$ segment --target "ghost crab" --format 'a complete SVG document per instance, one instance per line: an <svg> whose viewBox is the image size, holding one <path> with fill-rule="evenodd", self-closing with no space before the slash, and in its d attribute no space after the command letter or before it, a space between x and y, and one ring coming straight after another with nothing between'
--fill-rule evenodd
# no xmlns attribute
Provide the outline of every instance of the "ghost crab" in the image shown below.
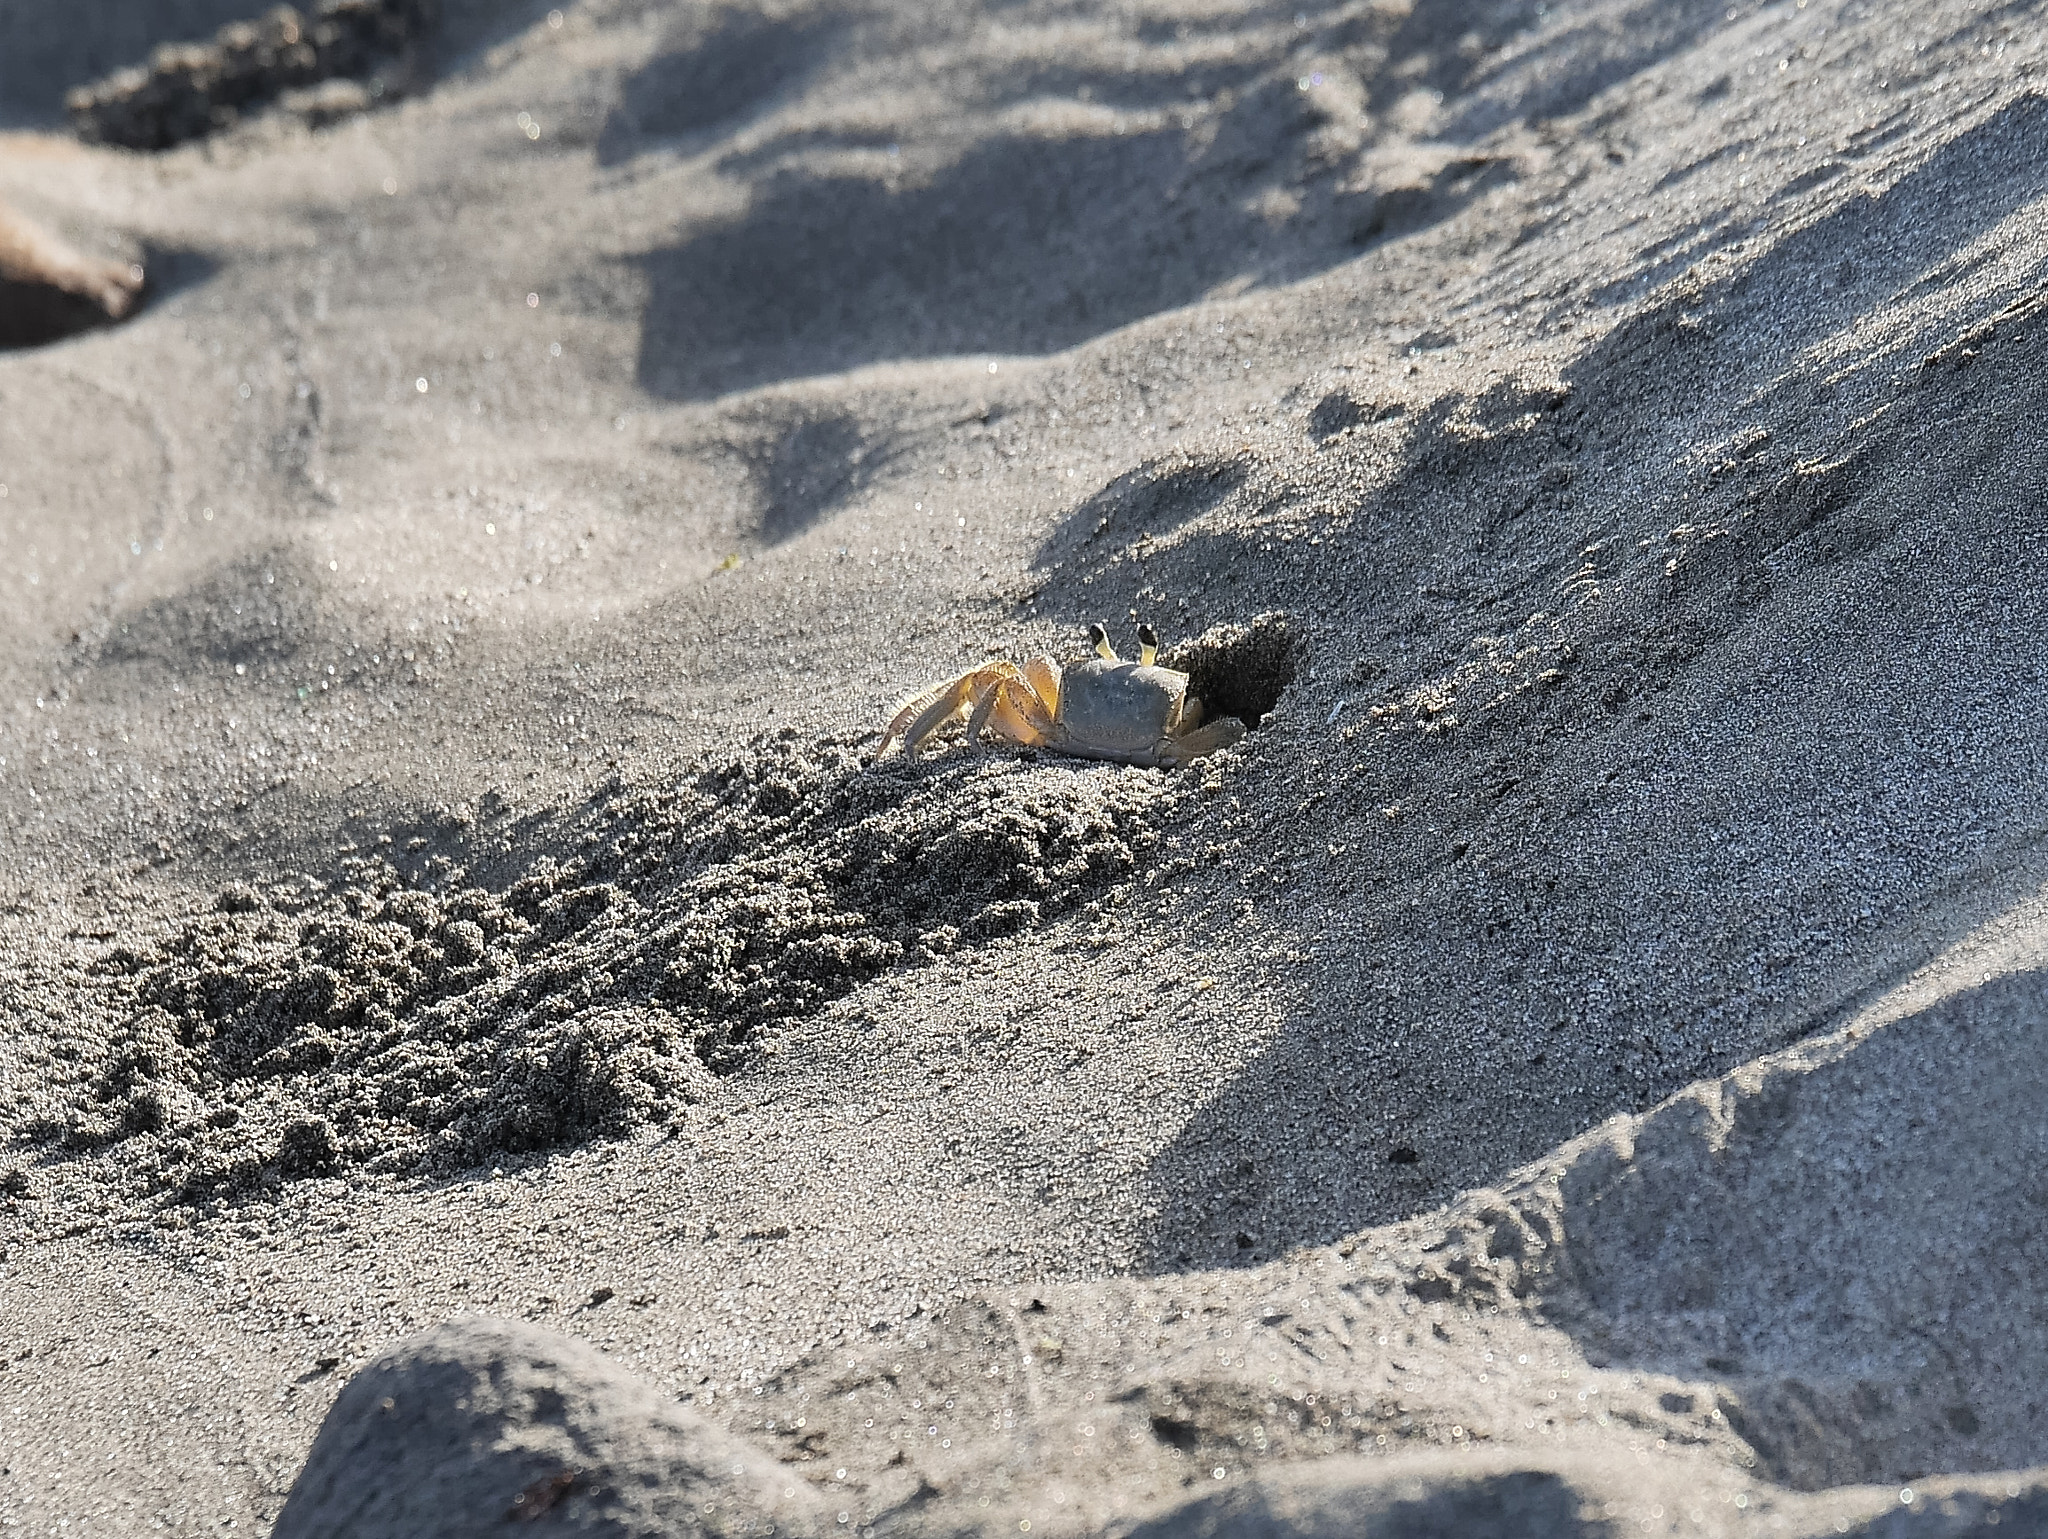
<svg viewBox="0 0 2048 1539"><path fill-rule="evenodd" d="M1066 755L1148 767L1177 768L1239 741L1247 728L1233 716L1203 722L1203 703L1187 693L1189 675L1157 664L1158 638L1149 625L1139 626L1140 656L1135 662L1118 658L1101 623L1088 630L1095 655L1063 664L1043 655L1020 664L1005 660L989 662L920 692L901 705L884 734L878 755L900 739L906 757L915 758L922 744L941 727L966 715L969 746L979 747L984 728L1014 746L1045 749Z"/></svg>

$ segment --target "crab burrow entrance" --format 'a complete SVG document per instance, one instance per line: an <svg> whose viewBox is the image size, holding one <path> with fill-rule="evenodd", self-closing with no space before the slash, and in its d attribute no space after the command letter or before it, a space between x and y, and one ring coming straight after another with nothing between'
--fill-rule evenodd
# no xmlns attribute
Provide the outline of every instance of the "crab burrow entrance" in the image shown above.
<svg viewBox="0 0 2048 1539"><path fill-rule="evenodd" d="M1189 675L1189 692L1202 702L1206 719L1233 715L1250 730L1257 731L1296 675L1302 643L1289 616L1282 612L1268 612L1247 623L1226 623L1213 626L1195 639L1171 648L1159 659L1164 665Z"/></svg>

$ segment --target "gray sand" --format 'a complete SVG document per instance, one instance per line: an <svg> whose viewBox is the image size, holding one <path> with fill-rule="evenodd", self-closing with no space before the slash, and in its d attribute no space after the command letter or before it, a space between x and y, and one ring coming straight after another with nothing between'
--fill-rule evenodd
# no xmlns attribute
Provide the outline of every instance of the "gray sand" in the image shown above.
<svg viewBox="0 0 2048 1539"><path fill-rule="evenodd" d="M2048 132L2039 6L1351 3L1291 8L588 4L442 7L405 97L278 105L158 154L0 137L0 201L76 248L149 269L133 319L0 360L0 1523L36 1533L262 1528L309 1470L282 1534L402 1532L489 1498L589 1532L1199 1533L1938 1535L2048 1528L2044 737ZM873 753L894 701L990 656L1079 655L1089 621L1159 627L1207 700L1257 724L1242 744L1179 774L940 745L917 763ZM63 90L140 56L162 18L104 0L70 32L0 5L4 122L59 134ZM401 1390L454 1451L381 1490L376 1471L424 1446L376 1422ZM187 4L194 40L238 14Z"/></svg>

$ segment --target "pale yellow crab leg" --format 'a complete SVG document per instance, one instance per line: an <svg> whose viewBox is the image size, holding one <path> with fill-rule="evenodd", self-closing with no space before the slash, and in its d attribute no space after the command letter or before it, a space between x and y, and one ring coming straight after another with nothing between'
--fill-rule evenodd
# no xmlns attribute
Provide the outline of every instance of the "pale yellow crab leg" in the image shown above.
<svg viewBox="0 0 2048 1539"><path fill-rule="evenodd" d="M1153 667L1159 648L1159 638L1153 628L1148 624L1141 624L1137 632L1140 643L1140 666Z"/></svg>
<svg viewBox="0 0 2048 1539"><path fill-rule="evenodd" d="M917 716L952 686L950 682L929 687L901 701L886 729L877 752L878 756L903 737L908 726Z"/></svg>
<svg viewBox="0 0 2048 1539"><path fill-rule="evenodd" d="M915 758L922 742L947 721L960 713L971 698L981 670L972 670L955 679L926 691L905 704L885 732L878 756L897 738L901 738L906 756Z"/></svg>
<svg viewBox="0 0 2048 1539"><path fill-rule="evenodd" d="M1005 678L992 693L994 727L998 735L1019 747L1039 747L1051 740L1054 720L1023 678Z"/></svg>
<svg viewBox="0 0 2048 1539"><path fill-rule="evenodd" d="M1057 717L1060 704L1062 673L1059 664L1050 657L1040 656L1026 660L1022 670L1026 681L1041 706L1048 721Z"/></svg>
<svg viewBox="0 0 2048 1539"><path fill-rule="evenodd" d="M1004 686L1014 681L1021 684L1022 674L1015 664L1004 659L984 666L977 673L977 689L972 713L968 722L966 738L970 747L978 747L981 734L991 715L997 708Z"/></svg>
<svg viewBox="0 0 2048 1539"><path fill-rule="evenodd" d="M1120 660L1109 640L1106 628L1101 622L1090 624L1088 638L1093 649L1099 657L1106 661L1115 662Z"/></svg>

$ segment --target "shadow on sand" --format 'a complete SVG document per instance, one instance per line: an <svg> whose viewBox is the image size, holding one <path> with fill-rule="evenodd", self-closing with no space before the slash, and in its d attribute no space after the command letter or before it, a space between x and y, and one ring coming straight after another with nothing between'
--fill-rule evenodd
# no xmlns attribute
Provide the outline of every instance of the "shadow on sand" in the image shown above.
<svg viewBox="0 0 2048 1539"><path fill-rule="evenodd" d="M1155 594L1223 589L1298 612L1343 560L1344 629L1306 637L1326 668L1356 655L1367 702L1453 676L1473 639L1553 600L1595 541L1622 554L1598 572L1604 596L1538 688L1490 715L1449 700L1456 731L1321 731L1324 693L1280 730L1316 739L1329 788L1282 837L1295 849L1350 845L1355 861L1247 874L1200 919L1221 940L1245 897L1281 947L1319 954L1293 978L1289 1021L1158 1157L1149 1179L1159 1214L1146 1261L1159 1272L1260 1260L1422 1210L1538 1157L1576 1133L1804 1035L1926 954L1929 909L1958 913L1986 868L2042 869L2034 835L2005 809L2039 804L2048 750L2016 741L1952 774L1973 702L2008 699L2048 646L2048 600L2017 552L2038 542L2048 451L2027 426L2048 413L2048 327L2015 312L1970 350L1871 363L1874 380L1900 369L1911 395L1875 434L1849 399L1818 406L1800 353L1914 285L1947 286L1970 242L2048 187L2048 102L2028 97L1957 140L1894 186L1792 235L1717 293L1679 295L1619 326L1570 370L1566 403L1465 402L1520 428L1458 440L1418 423L1403 472L1350 518L1337 552L1295 546L1249 560L1254 533L1200 524L1202 498L1183 498L1192 527L1140 564L1121 557L1134 529L1087 540L1132 501L1115 487L1078 512L1041 555L1066 554L1034 601L1041 612L1087 619ZM1700 442L1756 424L1776 433L1768 449L1706 487L1685 461ZM1728 852L1755 838L1759 786L1802 813L1798 826L1773 829L1770 879L1730 867ZM1626 504L1582 490L1609 459L1671 468ZM1998 302L1956 297L1955 332ZM1957 629L1957 573L1983 619ZM1693 736L1678 754L1651 714ZM1665 533L1687 523L1712 534L1690 544ZM1883 721L1881 737L1831 725ZM1932 806L1905 787L1943 785ZM1846 865L1844 848L1885 852Z"/></svg>

